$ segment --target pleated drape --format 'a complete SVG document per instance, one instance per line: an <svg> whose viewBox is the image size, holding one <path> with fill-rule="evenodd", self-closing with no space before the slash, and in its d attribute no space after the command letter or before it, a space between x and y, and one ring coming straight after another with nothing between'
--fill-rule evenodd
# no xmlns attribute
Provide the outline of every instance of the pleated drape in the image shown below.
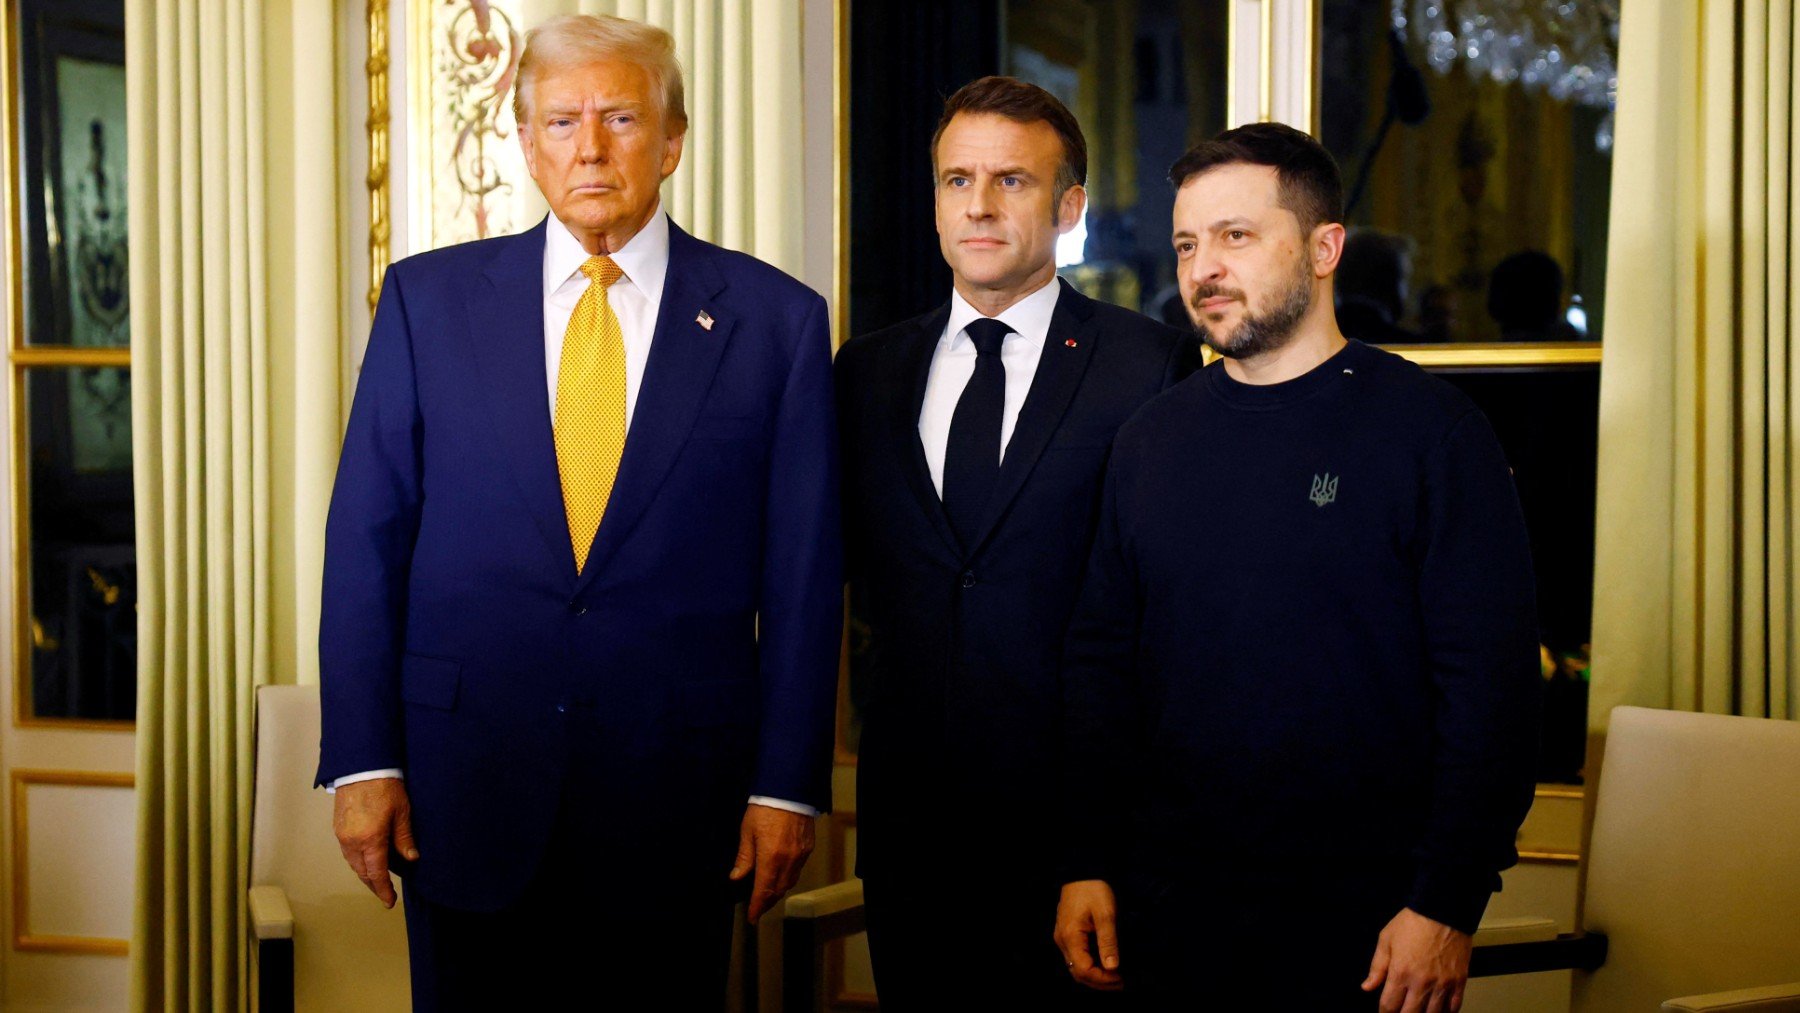
<svg viewBox="0 0 1800 1013"><path fill-rule="evenodd" d="M335 378L338 335L332 9L309 0L127 0L128 151L134 192L130 213L135 488L139 577L138 887L131 960L134 1010L241 1010L247 953L245 910L253 757L254 687L295 678L294 643L307 639L293 599L317 582L313 545L324 514L319 474L328 475L339 412Z"/></svg>
<svg viewBox="0 0 1800 1013"><path fill-rule="evenodd" d="M1800 306L1792 244L1796 27L1791 4L1742 4L1729 0L1636 0L1621 7L1620 70L1606 297L1605 365L1602 369L1591 724L1602 732L1611 707L1622 704L1788 718L1800 717L1800 666L1796 665L1795 511L1800 499L1795 454L1800 425Z"/></svg>
<svg viewBox="0 0 1800 1013"><path fill-rule="evenodd" d="M673 33L684 76L689 124L681 165L664 185L665 206L674 221L698 237L752 255L797 276L803 268L802 75L802 0L519 0L517 21L527 29L558 13L609 14L655 24Z"/></svg>

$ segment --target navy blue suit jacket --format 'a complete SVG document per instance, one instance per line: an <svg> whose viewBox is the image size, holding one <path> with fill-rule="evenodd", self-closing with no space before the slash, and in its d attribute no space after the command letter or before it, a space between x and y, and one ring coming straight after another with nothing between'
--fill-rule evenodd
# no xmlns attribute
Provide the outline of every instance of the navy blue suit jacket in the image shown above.
<svg viewBox="0 0 1800 1013"><path fill-rule="evenodd" d="M1105 468L1115 431L1138 407L1191 372L1198 360L1198 338L1130 311L1090 299L1062 281L1044 348L973 545L961 545L950 527L918 437L918 422L933 354L948 320L949 306L847 343L837 358L840 429L844 448L848 551L854 612L852 643L860 664L858 691L866 694L858 776L858 872L872 881L955 876L977 867L999 887L1024 883L1053 898L1058 888L1054 840L1059 810L1059 668L1064 638L1094 534ZM957 848L943 849L942 828L956 827Z"/></svg>
<svg viewBox="0 0 1800 1013"><path fill-rule="evenodd" d="M404 768L421 856L407 883L440 905L495 910L518 897L538 864L565 798L618 812L620 847L667 866L642 872L724 877L747 796L758 793L827 808L842 601L835 429L827 309L819 296L770 266L670 229L669 266L655 333L613 492L584 569L576 573L561 496L546 383L541 278L545 223L526 233L419 254L388 269L355 397L328 518L321 634L323 733L318 782L376 768ZM565 722L581 716L583 763L572 763Z"/></svg>

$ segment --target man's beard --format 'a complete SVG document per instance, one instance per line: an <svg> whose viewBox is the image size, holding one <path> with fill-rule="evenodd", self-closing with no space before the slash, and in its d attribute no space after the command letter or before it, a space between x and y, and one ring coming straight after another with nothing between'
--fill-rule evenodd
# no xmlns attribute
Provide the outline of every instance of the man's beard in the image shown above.
<svg viewBox="0 0 1800 1013"><path fill-rule="evenodd" d="M1228 333L1220 334L1205 324L1199 304L1206 299L1221 296L1235 298L1249 304L1244 292L1215 285L1201 285L1189 299L1190 317L1203 343L1221 355L1241 360L1280 350L1292 339L1299 323L1309 310L1312 299L1312 274L1308 264L1301 259L1290 277L1288 285L1274 294L1272 307L1261 313L1246 312L1240 323Z"/></svg>

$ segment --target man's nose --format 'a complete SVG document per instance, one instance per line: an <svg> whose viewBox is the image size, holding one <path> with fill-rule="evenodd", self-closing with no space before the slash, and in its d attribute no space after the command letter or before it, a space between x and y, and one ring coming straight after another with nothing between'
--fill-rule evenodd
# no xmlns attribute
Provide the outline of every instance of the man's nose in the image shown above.
<svg viewBox="0 0 1800 1013"><path fill-rule="evenodd" d="M965 213L968 218L978 220L989 218L993 213L993 202L985 186L978 184L971 188L972 192L966 205Z"/></svg>
<svg viewBox="0 0 1800 1013"><path fill-rule="evenodd" d="M583 117L576 128L577 132L576 154L578 159L585 163L605 162L608 146L604 126L598 117Z"/></svg>
<svg viewBox="0 0 1800 1013"><path fill-rule="evenodd" d="M1226 274L1222 260L1204 248L1195 252L1188 265L1187 274L1196 284L1215 284L1221 282Z"/></svg>

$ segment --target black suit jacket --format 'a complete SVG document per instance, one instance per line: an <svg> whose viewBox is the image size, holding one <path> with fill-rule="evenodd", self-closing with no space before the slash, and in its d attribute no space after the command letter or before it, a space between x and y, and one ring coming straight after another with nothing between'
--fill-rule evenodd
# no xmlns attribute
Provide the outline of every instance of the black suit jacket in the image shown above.
<svg viewBox="0 0 1800 1013"><path fill-rule="evenodd" d="M974 545L960 546L932 484L917 427L931 360L950 307L850 341L835 360L846 493L846 543L853 604L853 647L867 683L858 775L858 872L868 877L934 873L985 854L1000 854L1019 882L1045 883L1055 875L1047 841L1058 808L1058 663L1096 522L1103 475L1115 431L1140 405L1193 370L1199 349L1194 337L1127 310L1094 301L1063 284L1035 376L1005 452L1000 477Z"/></svg>

